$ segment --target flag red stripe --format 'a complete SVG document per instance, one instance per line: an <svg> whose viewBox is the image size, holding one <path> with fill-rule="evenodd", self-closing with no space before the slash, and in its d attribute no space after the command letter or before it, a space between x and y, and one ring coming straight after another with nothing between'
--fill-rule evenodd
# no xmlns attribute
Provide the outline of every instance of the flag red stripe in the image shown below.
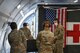
<svg viewBox="0 0 80 53"><path fill-rule="evenodd" d="M61 23L63 26L64 14L64 9L62 9L61 13L62 11L61 18Z"/></svg>
<svg viewBox="0 0 80 53"><path fill-rule="evenodd" d="M66 46L66 19L67 13L67 9L65 9L64 12L64 16L65 16L63 24L64 23L65 23L64 26L65 30L64 37L65 38L64 41L64 48Z"/></svg>
<svg viewBox="0 0 80 53"><path fill-rule="evenodd" d="M51 24L50 28L51 26L51 32L53 32L53 24Z"/></svg>
<svg viewBox="0 0 80 53"><path fill-rule="evenodd" d="M65 9L63 8L61 8L62 10L61 22L61 23L63 26L64 28L65 26ZM63 38L64 36L64 48L65 46L65 32Z"/></svg>
<svg viewBox="0 0 80 53"><path fill-rule="evenodd" d="M60 21L60 9L58 9L58 18Z"/></svg>

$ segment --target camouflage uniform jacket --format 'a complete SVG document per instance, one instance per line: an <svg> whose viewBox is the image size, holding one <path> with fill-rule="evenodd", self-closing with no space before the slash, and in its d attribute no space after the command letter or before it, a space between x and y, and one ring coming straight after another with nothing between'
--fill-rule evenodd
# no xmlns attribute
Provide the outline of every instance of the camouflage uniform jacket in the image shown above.
<svg viewBox="0 0 80 53"><path fill-rule="evenodd" d="M41 53L53 53L53 49L54 39L54 34L52 32L48 30L49 31L44 30L40 32L39 33L37 38L37 42L38 52Z"/></svg>
<svg viewBox="0 0 80 53"><path fill-rule="evenodd" d="M23 34L21 31L17 30L16 29L10 32L10 34L8 35L8 39L11 47L10 53L26 53L26 48L25 48L26 43L25 43L26 42L25 40L26 40L25 36ZM25 45L24 45L25 44Z"/></svg>
<svg viewBox="0 0 80 53"><path fill-rule="evenodd" d="M33 39L33 37L31 35L31 31L27 28L26 27L24 28L19 29L23 31L25 36L26 36L26 39Z"/></svg>

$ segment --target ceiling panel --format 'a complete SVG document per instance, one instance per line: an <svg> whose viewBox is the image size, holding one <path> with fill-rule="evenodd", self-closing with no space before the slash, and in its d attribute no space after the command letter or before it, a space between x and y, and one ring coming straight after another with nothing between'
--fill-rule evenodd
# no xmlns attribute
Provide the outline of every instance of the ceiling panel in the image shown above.
<svg viewBox="0 0 80 53"><path fill-rule="evenodd" d="M0 0L0 6L2 4L4 0Z"/></svg>
<svg viewBox="0 0 80 53"><path fill-rule="evenodd" d="M0 12L4 13L8 15L10 15L10 12L17 6L20 1L21 0L3 0L5 1L1 4L0 8Z"/></svg>

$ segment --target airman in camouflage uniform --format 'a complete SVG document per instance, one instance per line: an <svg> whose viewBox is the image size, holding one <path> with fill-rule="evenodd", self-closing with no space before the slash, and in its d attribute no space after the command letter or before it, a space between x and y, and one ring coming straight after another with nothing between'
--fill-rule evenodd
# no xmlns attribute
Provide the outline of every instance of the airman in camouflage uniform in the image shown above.
<svg viewBox="0 0 80 53"><path fill-rule="evenodd" d="M50 31L49 27L50 25L49 20L46 20L44 24L44 30L39 32L37 39L37 43L38 51L40 53L53 53L53 49L54 45L53 47L54 41L54 34Z"/></svg>
<svg viewBox="0 0 80 53"><path fill-rule="evenodd" d="M62 25L60 25L58 19L56 19L55 18L54 23L56 26L56 28L54 32L55 40L55 46L54 53L63 53L63 49L64 37L64 29Z"/></svg>
<svg viewBox="0 0 80 53"><path fill-rule="evenodd" d="M31 32L28 28L27 25L28 27L28 23L23 23L23 28L20 29L24 34L26 38L26 47L25 45L27 51L27 40L30 40L34 38L31 36Z"/></svg>
<svg viewBox="0 0 80 53"><path fill-rule="evenodd" d="M25 36L23 34L20 30L17 30L17 26L16 23L14 22L11 23L10 27L11 27L12 31L9 33L8 38L11 47L10 53L26 53L26 48L25 48L26 43L25 43L26 41L25 42L26 39ZM25 45L24 44L25 44Z"/></svg>

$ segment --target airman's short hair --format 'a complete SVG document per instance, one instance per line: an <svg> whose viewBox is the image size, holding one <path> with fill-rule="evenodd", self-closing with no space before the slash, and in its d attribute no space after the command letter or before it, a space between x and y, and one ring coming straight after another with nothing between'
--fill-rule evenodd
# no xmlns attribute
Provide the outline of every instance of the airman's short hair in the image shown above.
<svg viewBox="0 0 80 53"><path fill-rule="evenodd" d="M10 26L12 30L17 29L17 25L16 22L12 22L11 21Z"/></svg>
<svg viewBox="0 0 80 53"><path fill-rule="evenodd" d="M46 19L43 24L43 29L45 26L46 21L49 21L49 28L50 26L50 21L47 19Z"/></svg>
<svg viewBox="0 0 80 53"><path fill-rule="evenodd" d="M59 20L60 19L56 18L53 20L58 22L59 25Z"/></svg>
<svg viewBox="0 0 80 53"><path fill-rule="evenodd" d="M28 23L23 23L23 25L24 27L28 25Z"/></svg>

